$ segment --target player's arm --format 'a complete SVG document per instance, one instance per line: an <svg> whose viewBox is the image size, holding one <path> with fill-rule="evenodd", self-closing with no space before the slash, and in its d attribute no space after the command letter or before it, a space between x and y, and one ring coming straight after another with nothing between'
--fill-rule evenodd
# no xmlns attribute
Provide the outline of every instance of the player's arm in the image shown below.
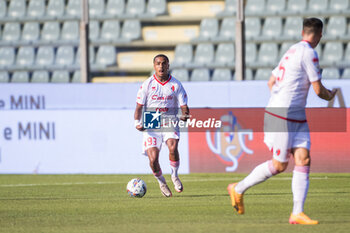
<svg viewBox="0 0 350 233"><path fill-rule="evenodd" d="M313 82L312 81L312 85L315 92L319 97L325 100L330 101L335 95L337 90L336 89L332 91L331 91L324 87L321 81L322 80L318 80Z"/></svg>
<svg viewBox="0 0 350 233"><path fill-rule="evenodd" d="M273 86L276 82L276 77L273 75L271 75L267 85L268 85L268 86L271 92Z"/></svg>
<svg viewBox="0 0 350 233"><path fill-rule="evenodd" d="M144 129L142 125L141 119L143 107L143 105L142 105L138 103L137 102L134 115L135 125L136 129L140 131L143 131Z"/></svg>
<svg viewBox="0 0 350 233"><path fill-rule="evenodd" d="M180 120L184 121L188 121L186 120L189 119L189 107L186 105L182 105L184 106L180 106L182 113L182 117L181 115Z"/></svg>

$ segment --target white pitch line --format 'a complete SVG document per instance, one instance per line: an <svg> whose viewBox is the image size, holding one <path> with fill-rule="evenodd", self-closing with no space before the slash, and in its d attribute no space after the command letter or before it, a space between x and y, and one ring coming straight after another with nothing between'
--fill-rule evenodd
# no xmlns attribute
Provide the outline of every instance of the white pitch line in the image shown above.
<svg viewBox="0 0 350 233"><path fill-rule="evenodd" d="M94 185L113 184L123 184L126 182L65 182L61 183L47 183L27 184L4 184L0 185L0 187L23 187L42 186L60 186L81 185L86 185L90 184ZM181 180L184 182L205 182L226 181L234 181L242 179L242 177L233 177L229 178L222 178L196 179L187 179L185 178ZM293 178L289 177L274 177L269 180L290 180ZM324 180L328 179L328 177L310 177L311 180Z"/></svg>

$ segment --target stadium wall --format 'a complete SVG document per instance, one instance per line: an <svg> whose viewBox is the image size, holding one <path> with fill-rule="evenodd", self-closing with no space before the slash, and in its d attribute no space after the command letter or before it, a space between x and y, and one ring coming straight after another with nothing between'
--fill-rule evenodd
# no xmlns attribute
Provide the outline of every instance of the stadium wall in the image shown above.
<svg viewBox="0 0 350 233"><path fill-rule="evenodd" d="M99 174L112 173L150 173L147 158L141 154L142 134L134 129L133 121L136 93L140 85L139 83L131 84L0 84L0 174L29 174L33 173L46 174L87 173ZM182 133L180 144L181 164L180 173L201 172L247 172L262 161L270 158L270 154L263 142L263 134L260 125L264 108L270 95L265 81L253 81L251 82L223 82L183 83L189 96L189 105L192 109L191 113L195 115L203 113L218 117L233 112L241 129L245 129L244 133L210 132L198 132ZM350 162L349 155L350 149L349 108L321 109L327 106L326 102L321 100L311 91L308 100L308 115L310 123L312 146L312 170L319 172L350 172ZM346 105L350 102L350 81L342 80L325 80L325 85L330 88L340 88ZM329 128L313 131L312 122L320 122L319 125L325 125L329 122L337 122L340 128ZM163 172L170 173L169 163L166 149L162 151L160 160ZM258 120L247 120L247 114L257 116ZM228 140L228 138L234 138L242 140ZM337 100L335 106L339 106Z"/></svg>

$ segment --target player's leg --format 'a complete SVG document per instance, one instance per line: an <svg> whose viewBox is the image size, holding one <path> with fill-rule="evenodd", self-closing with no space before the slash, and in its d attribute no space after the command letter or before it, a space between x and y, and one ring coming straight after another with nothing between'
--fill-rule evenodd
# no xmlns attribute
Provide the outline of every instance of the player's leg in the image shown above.
<svg viewBox="0 0 350 233"><path fill-rule="evenodd" d="M240 215L244 213L243 194L251 187L258 184L283 171L287 168L290 154L290 140L288 131L286 131L287 123L286 121L278 118L273 119L269 116L265 116L265 133L264 140L267 146L272 150L273 154L273 159L265 162L255 167L251 173L241 181L237 183L230 184L227 188L231 198L232 205ZM268 124L272 124L274 127L273 129L268 127ZM278 126L276 129L276 125Z"/></svg>
<svg viewBox="0 0 350 233"><path fill-rule="evenodd" d="M310 158L309 150L306 148L294 148L293 151L295 161L295 165L293 173L292 183L293 201L293 211L290 217L289 222L292 224L318 224L318 221L312 220L302 212L304 212L304 205L307 195L309 187Z"/></svg>
<svg viewBox="0 0 350 233"><path fill-rule="evenodd" d="M178 171L180 163L180 159L178 149L178 145L179 139L175 138L168 138L166 142L167 145L169 150L169 156L171 171L171 178L174 185L175 190L178 192L182 192L183 190L183 186L178 176Z"/></svg>
<svg viewBox="0 0 350 233"><path fill-rule="evenodd" d="M143 137L144 148L147 153L152 171L159 184L160 188L162 194L167 197L171 197L172 195L171 191L170 190L167 185L166 181L162 173L162 171L159 162L159 154L161 147L162 141L162 137L160 133L148 132L144 132L144 139Z"/></svg>

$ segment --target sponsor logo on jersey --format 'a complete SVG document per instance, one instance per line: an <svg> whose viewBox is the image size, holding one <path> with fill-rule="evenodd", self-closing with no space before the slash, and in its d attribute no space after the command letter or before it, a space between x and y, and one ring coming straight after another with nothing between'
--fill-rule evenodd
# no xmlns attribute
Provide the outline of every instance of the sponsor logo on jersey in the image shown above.
<svg viewBox="0 0 350 233"><path fill-rule="evenodd" d="M164 96L152 95L151 99L154 100L172 100L174 97L170 95L171 96Z"/></svg>

